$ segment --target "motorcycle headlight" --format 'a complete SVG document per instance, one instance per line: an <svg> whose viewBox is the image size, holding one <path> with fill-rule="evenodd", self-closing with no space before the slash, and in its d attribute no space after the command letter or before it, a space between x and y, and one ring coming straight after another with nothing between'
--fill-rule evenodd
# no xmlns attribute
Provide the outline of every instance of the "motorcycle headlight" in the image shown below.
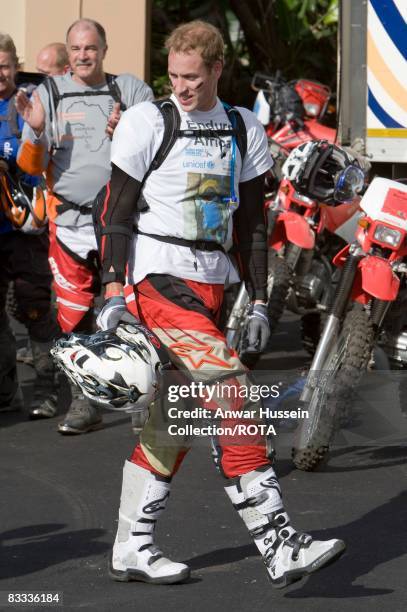
<svg viewBox="0 0 407 612"><path fill-rule="evenodd" d="M336 175L335 177L334 199L340 202L348 201L353 199L357 193L361 191L364 185L365 176L361 168L355 165L350 165Z"/></svg>
<svg viewBox="0 0 407 612"><path fill-rule="evenodd" d="M398 247L402 239L402 233L396 229L392 229L384 225L378 224L375 229L373 238L379 242L387 244L394 248Z"/></svg>
<svg viewBox="0 0 407 612"><path fill-rule="evenodd" d="M321 107L317 104L309 103L305 103L304 106L305 111L307 115L311 117L315 117L319 114L320 108Z"/></svg>

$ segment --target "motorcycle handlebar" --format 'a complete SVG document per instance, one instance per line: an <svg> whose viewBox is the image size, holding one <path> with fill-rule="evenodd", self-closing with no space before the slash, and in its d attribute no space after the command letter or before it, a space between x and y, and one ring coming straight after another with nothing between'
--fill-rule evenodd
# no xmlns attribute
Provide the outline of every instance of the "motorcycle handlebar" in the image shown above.
<svg viewBox="0 0 407 612"><path fill-rule="evenodd" d="M281 71L277 71L274 76L256 72L252 78L251 86L254 91L271 91L274 86L279 85L285 82L281 75Z"/></svg>

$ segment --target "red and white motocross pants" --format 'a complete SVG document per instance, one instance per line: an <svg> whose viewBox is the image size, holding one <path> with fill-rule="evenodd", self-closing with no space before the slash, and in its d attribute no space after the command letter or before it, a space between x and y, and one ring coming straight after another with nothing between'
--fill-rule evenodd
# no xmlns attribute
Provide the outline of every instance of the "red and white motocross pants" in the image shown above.
<svg viewBox="0 0 407 612"><path fill-rule="evenodd" d="M57 318L60 328L65 334L81 327L81 322L93 306L95 296L100 290L100 284L97 266L97 248L93 225L88 225L76 228L60 227L50 221L49 226L50 245L49 252L49 262L54 281L53 286L56 294L57 308L58 313Z"/></svg>
<svg viewBox="0 0 407 612"><path fill-rule="evenodd" d="M229 387L238 389L245 385L250 385L245 368L239 360L236 352L227 347L225 338L216 325L223 298L223 285L214 285L181 279L167 275L152 274L135 286L125 288L128 309L156 334L169 352L173 365L191 381L223 381ZM175 473L192 443L192 439L170 434L168 426L175 421L168 417L168 408L175 406L164 397L162 401L156 402L150 408L150 416L140 436L140 442L132 453L131 461L151 471L168 477ZM220 435L211 437L215 462L225 477L231 478L246 473L270 462L267 453L265 437L257 433L236 437L222 434L223 428ZM221 394L204 405L212 410L229 410L229 414L220 423L222 427L232 426L242 420L235 415L247 408L247 400L232 394L232 401L229 394Z"/></svg>

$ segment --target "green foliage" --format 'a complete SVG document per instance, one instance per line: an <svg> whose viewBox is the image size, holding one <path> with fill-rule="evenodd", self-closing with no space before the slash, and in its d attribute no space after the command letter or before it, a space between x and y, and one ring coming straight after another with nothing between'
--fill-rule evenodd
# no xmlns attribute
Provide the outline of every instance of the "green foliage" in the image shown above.
<svg viewBox="0 0 407 612"><path fill-rule="evenodd" d="M338 0L153 0L152 55L152 82L156 95L165 95L169 92L166 74L166 54L163 50L164 41L169 32L180 23L194 19L203 19L212 23L221 29L226 43L226 64L221 86L221 95L227 102L251 104L250 79L254 71L273 72L279 69L287 79L302 77L319 80L334 88L336 76L336 37L338 18Z"/></svg>

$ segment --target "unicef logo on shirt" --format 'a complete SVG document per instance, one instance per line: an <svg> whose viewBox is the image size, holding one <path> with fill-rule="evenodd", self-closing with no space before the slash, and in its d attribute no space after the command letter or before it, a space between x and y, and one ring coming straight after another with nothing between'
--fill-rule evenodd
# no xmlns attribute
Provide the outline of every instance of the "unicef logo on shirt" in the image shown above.
<svg viewBox="0 0 407 612"><path fill-rule="evenodd" d="M13 148L10 142L9 141L5 141L4 143L3 150L3 155L5 159L7 159L11 156L13 152Z"/></svg>

